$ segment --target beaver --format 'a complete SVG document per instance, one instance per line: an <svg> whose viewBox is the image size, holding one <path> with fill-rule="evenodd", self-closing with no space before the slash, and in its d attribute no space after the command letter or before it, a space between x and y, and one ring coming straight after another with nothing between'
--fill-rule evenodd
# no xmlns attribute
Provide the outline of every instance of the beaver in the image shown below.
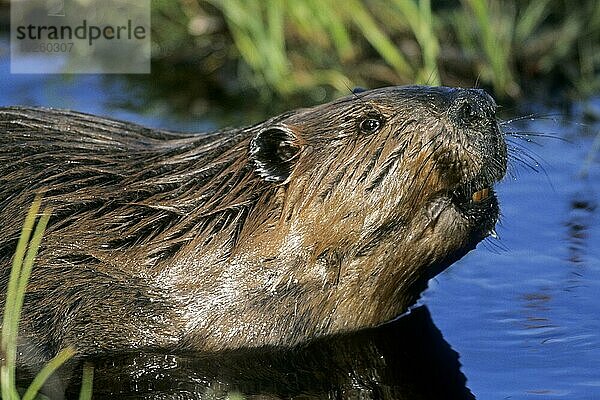
<svg viewBox="0 0 600 400"><path fill-rule="evenodd" d="M259 346L292 346L322 336L376 326L397 317L414 304L430 279L465 254L493 232L500 210L493 187L506 173L507 146L495 116L496 102L483 90L403 85L355 93L323 105L291 111L252 126L206 134L176 133L75 112L44 108L4 108L0 110L0 260L3 270L0 287L5 291L9 267L25 212L37 192L43 192L43 202L53 210L27 289L20 328L21 357L32 362L47 360L69 344L82 355L142 349L173 351L212 351Z"/></svg>

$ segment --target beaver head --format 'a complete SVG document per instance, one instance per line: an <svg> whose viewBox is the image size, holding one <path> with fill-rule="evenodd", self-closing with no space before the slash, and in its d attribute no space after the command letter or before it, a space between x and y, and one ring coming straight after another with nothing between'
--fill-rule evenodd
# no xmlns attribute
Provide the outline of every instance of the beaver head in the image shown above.
<svg viewBox="0 0 600 400"><path fill-rule="evenodd" d="M415 86L378 89L349 96L328 104L283 115L252 128L248 160L269 188L258 196L227 256L227 264L220 279L231 290L223 297L222 286L209 295L194 296L204 302L208 298L228 302L235 317L231 325L235 331L250 333L244 340L259 343L289 343L323 334L376 325L404 312L416 299L430 278L462 256L493 231L500 210L492 187L506 172L506 146L495 117L496 104L483 90ZM203 325L210 320L211 307L205 307L206 311L191 318ZM218 336L202 334L202 343ZM204 307L196 302L189 315Z"/></svg>
<svg viewBox="0 0 600 400"><path fill-rule="evenodd" d="M496 120L494 100L481 90L412 86L383 88L354 94L324 105L293 111L250 127L206 135L180 135L81 114L48 110L13 109L0 112L4 156L0 157L3 221L26 206L32 192L44 188L46 201L55 209L29 285L31 304L26 301L23 327L46 333L58 347L71 343L86 352L122 347L165 346L206 350L265 345L290 345L322 335L378 325L406 311L431 278L474 247L493 230L500 210L492 187L506 172L507 150ZM8 266L10 238L16 238L15 223L3 225L0 252Z"/></svg>

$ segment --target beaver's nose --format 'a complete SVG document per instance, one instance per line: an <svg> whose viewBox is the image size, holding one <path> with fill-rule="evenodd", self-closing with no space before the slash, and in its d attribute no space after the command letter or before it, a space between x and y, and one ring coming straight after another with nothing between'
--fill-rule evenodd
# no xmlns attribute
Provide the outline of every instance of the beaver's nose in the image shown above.
<svg viewBox="0 0 600 400"><path fill-rule="evenodd" d="M452 122L459 127L464 127L483 122L495 118L496 103L491 96L481 89L458 89L454 94L448 112L448 114Z"/></svg>

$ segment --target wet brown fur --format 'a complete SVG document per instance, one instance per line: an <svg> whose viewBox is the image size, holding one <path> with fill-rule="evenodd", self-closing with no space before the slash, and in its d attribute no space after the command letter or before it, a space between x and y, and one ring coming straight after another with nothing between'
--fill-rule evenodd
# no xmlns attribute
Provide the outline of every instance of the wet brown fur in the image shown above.
<svg viewBox="0 0 600 400"><path fill-rule="evenodd" d="M5 270L0 285L5 290L9 267L26 209L37 192L43 191L45 204L52 206L53 214L29 284L21 327L23 360L46 360L68 344L75 345L82 354L145 348L207 350L266 345L291 345L323 335L377 325L405 311L417 299L427 280L474 247L493 227L499 210L493 197L472 211L463 212L452 201L453 195L490 186L506 173L506 147L495 119L493 100L480 91L415 86L386 88L353 95L321 106L293 111L250 127L203 135L166 132L75 112L28 108L0 108L0 263ZM380 121L380 129L366 133L362 123L368 119Z"/></svg>

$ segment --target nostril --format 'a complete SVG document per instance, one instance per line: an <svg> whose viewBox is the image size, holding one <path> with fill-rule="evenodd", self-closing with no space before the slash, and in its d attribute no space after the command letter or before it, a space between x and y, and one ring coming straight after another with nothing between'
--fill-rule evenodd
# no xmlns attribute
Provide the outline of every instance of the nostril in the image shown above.
<svg viewBox="0 0 600 400"><path fill-rule="evenodd" d="M480 121L494 118L495 108L495 103L491 97L482 90L470 89L463 89L458 91L455 95L449 110L449 114L454 123L461 125L470 125Z"/></svg>
<svg viewBox="0 0 600 400"><path fill-rule="evenodd" d="M468 102L463 102L459 107L457 113L459 118L461 118L464 122L471 123L475 121L479 116L478 114L472 105Z"/></svg>

